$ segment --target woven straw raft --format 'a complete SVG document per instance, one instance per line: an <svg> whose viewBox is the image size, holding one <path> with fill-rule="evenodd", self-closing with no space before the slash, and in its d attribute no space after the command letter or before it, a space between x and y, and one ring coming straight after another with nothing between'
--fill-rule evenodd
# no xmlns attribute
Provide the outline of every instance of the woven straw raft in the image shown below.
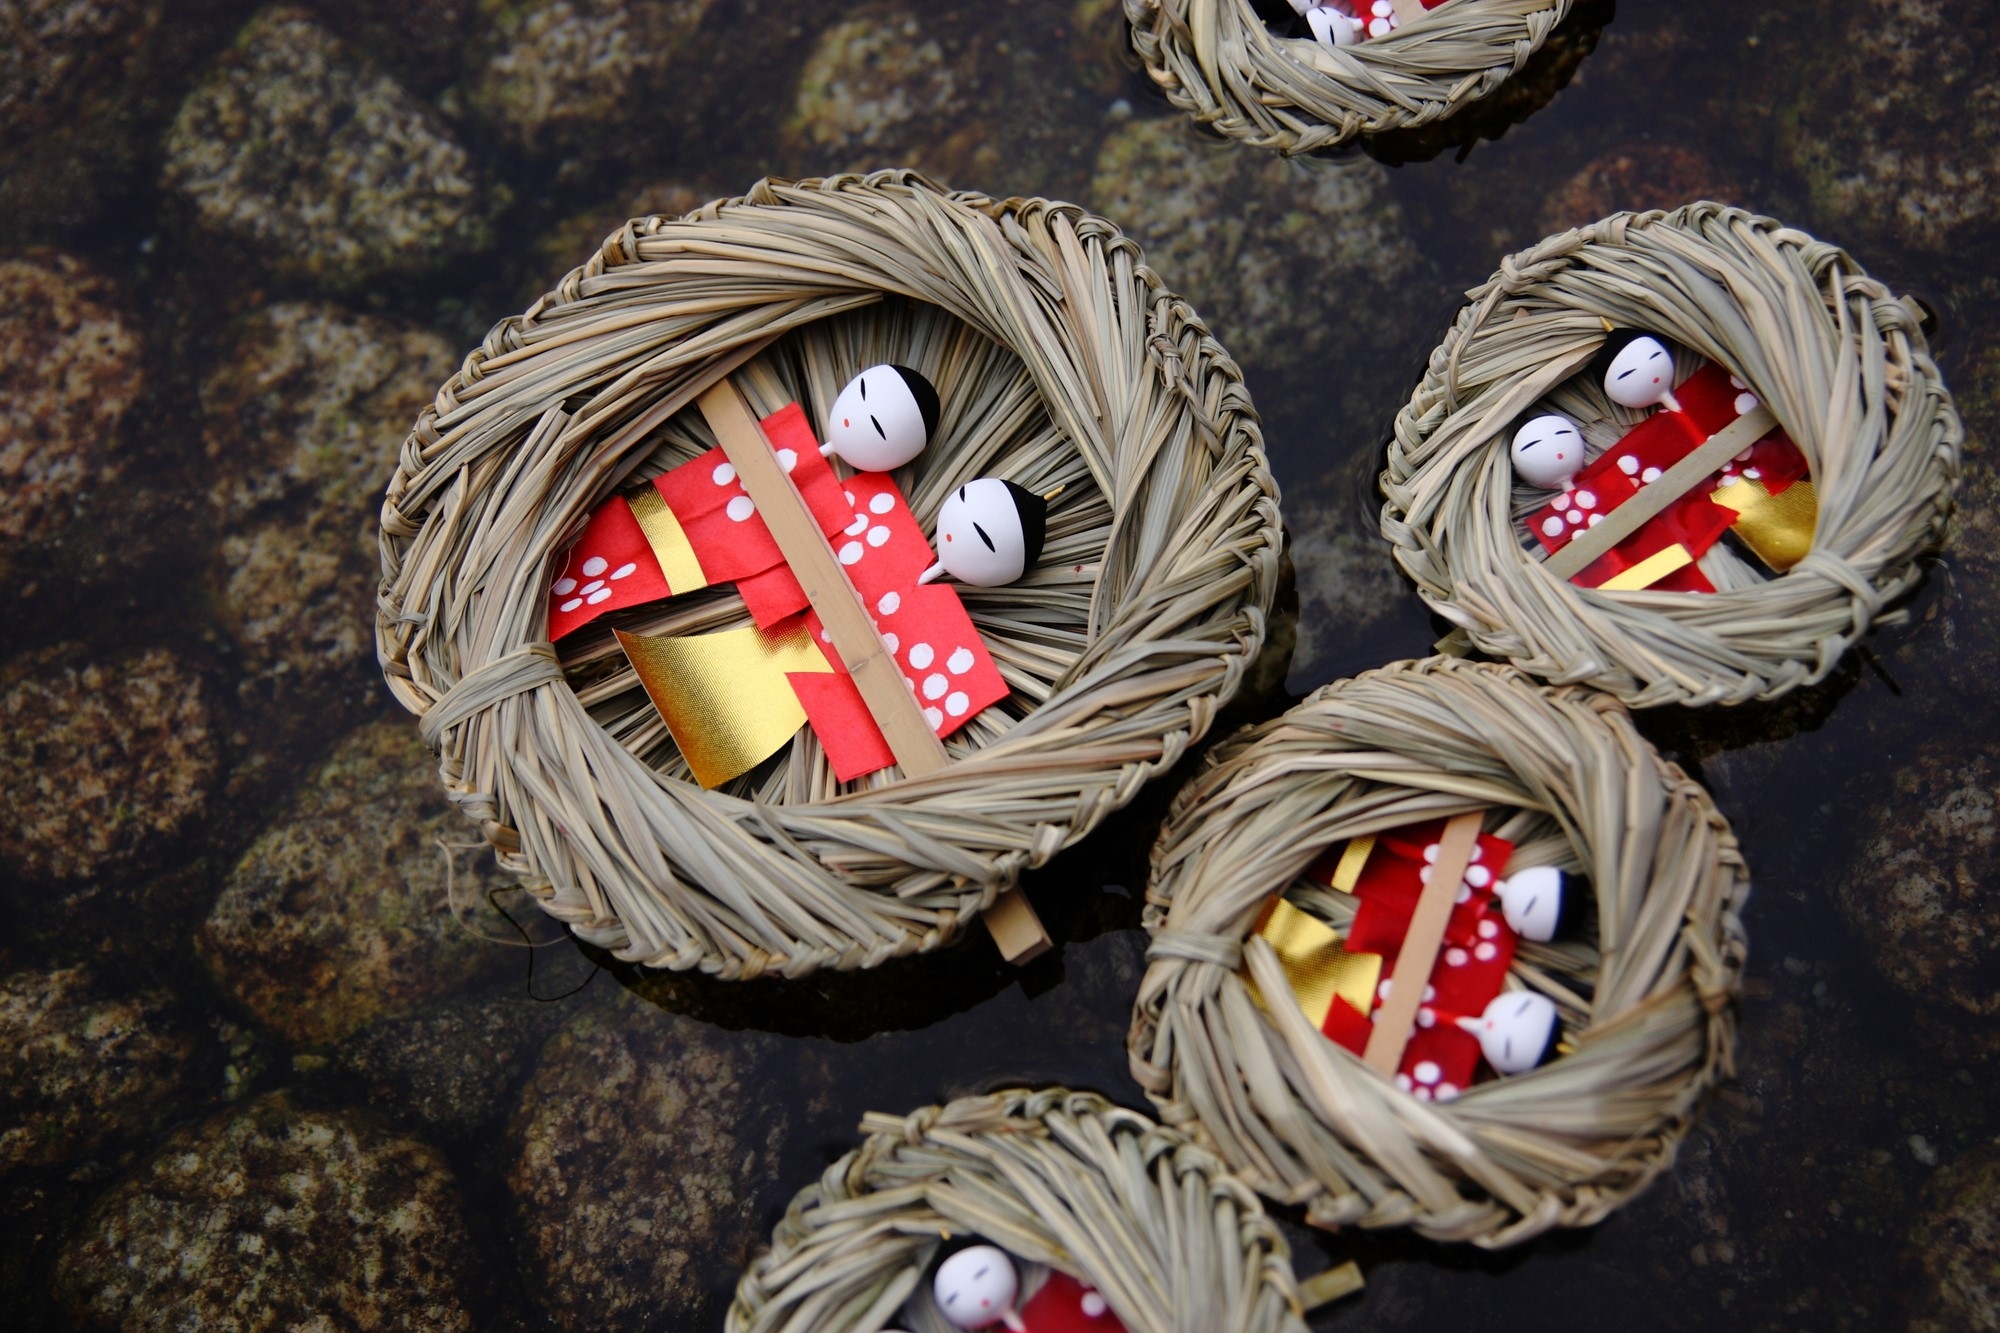
<svg viewBox="0 0 2000 1333"><path fill-rule="evenodd" d="M1555 1227L1596 1223L1667 1167L1704 1097L1729 1071L1745 942L1738 917L1748 877L1733 834L1704 791L1644 742L1617 701L1590 690L1536 686L1508 667L1440 657L1386 668L1322 688L1286 715L1230 738L1176 801L1154 852L1145 923L1155 936L1128 1043L1132 1069L1169 1125L1185 1129L1267 1196L1308 1206L1309 1219L1324 1226L1411 1227L1429 1237L1500 1248ZM1306 872L1352 838L1477 810L1485 830L1515 843L1514 864L1551 864L1588 878L1580 923L1544 945L1521 941L1507 983L1551 997L1560 1013L1562 1053L1539 1069L1476 1083L1452 1100L1421 1100L1320 1034L1269 969L1252 995L1261 939L1248 939L1274 894L1345 933L1354 901Z"/></svg>
<svg viewBox="0 0 2000 1333"><path fill-rule="evenodd" d="M1382 530L1427 603L1478 649L1550 681L1590 683L1635 706L1725 704L1772 698L1824 678L1870 626L1885 621L1921 577L1919 558L1941 541L1958 475L1963 428L1925 343L1920 310L1865 274L1845 252L1767 218L1706 201L1671 211L1621 215L1552 237L1510 259L1470 298L1396 422L1383 476ZM1702 565L1716 592L1612 591L1577 587L1543 569L1524 518L1548 497L1514 481L1509 438L1522 416L1555 411L1613 439L1639 417L1611 403L1585 365L1613 327L1660 335L1744 381L1806 457L1819 508L1808 555L1777 576L1719 544Z"/></svg>
<svg viewBox="0 0 2000 1333"><path fill-rule="evenodd" d="M1129 1333L1304 1333L1288 1245L1253 1193L1229 1176L1222 1163L1178 1133L1090 1094L1054 1089L969 1097L904 1116L870 1115L862 1127L870 1136L797 1196L774 1232L771 1248L753 1261L739 1283L725 1326L732 1333L862 1333L896 1326L917 1333L950 1333L928 1298L931 1263L947 1238L981 1238L1022 1260L1024 1295L1037 1277L1055 1269L1097 1290Z"/></svg>
<svg viewBox="0 0 2000 1333"><path fill-rule="evenodd" d="M1263 642L1282 546L1276 492L1238 367L1112 224L1067 205L947 193L908 172L761 185L683 218L636 218L522 316L502 320L447 383L406 440L383 507L378 645L388 682L439 755L446 790L551 915L627 960L733 978L868 966L945 943L1019 875L1081 837L1202 736ZM714 443L689 401L726 369L759 414L796 400L817 423L844 381L867 364L910 364L935 380L945 407L932 446L897 476L926 532L946 493L980 474L1054 492L1041 565L1009 587L963 590L966 606L1012 691L951 739L942 771L909 779L894 769L842 785L806 729L773 761L715 791L697 785L606 628L547 642L550 579L594 507ZM636 633L709 633L751 623L732 586L621 614Z"/></svg>
<svg viewBox="0 0 2000 1333"><path fill-rule="evenodd" d="M1494 92L1526 63L1571 8L1573 0L1454 0L1395 31L1350 47L1330 48L1308 38L1280 37L1261 20L1248 0L1124 0L1135 49L1151 78L1171 102L1216 131L1252 145L1298 154L1336 146L1360 135L1423 128Z"/></svg>

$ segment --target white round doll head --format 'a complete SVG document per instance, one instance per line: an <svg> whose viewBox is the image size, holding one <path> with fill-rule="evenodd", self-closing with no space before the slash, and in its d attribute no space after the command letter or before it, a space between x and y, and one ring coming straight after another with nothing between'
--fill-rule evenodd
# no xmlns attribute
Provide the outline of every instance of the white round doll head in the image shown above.
<svg viewBox="0 0 2000 1333"><path fill-rule="evenodd" d="M1480 1017L1459 1019L1460 1026L1478 1039L1484 1059L1498 1072L1507 1075L1529 1072L1553 1057L1560 1029L1558 1011L1553 1001L1538 992L1522 990L1503 993L1488 1004Z"/></svg>
<svg viewBox="0 0 2000 1333"><path fill-rule="evenodd" d="M1313 38L1323 45L1337 48L1355 45L1360 39L1363 22L1326 5L1316 5L1305 11L1306 22Z"/></svg>
<svg viewBox="0 0 2000 1333"><path fill-rule="evenodd" d="M1553 866L1530 866L1513 873L1497 885L1495 891L1507 924L1522 938L1537 942L1547 942L1555 938L1562 926L1568 885L1565 874Z"/></svg>
<svg viewBox="0 0 2000 1333"><path fill-rule="evenodd" d="M926 583L947 572L960 581L975 586L1000 586L1020 578L1040 557L1048 502L1013 483L996 478L981 478L961 485L945 499L938 512L936 544L937 562L922 577Z"/></svg>
<svg viewBox="0 0 2000 1333"><path fill-rule="evenodd" d="M1547 489L1562 487L1576 474L1585 461L1585 441L1576 423L1557 413L1532 418L1516 432L1511 447L1511 457L1515 472L1526 484Z"/></svg>
<svg viewBox="0 0 2000 1333"><path fill-rule="evenodd" d="M1675 367L1672 351L1659 339L1649 335L1628 333L1615 336L1606 346L1611 354L1604 373L1604 389L1612 401L1627 408L1639 409L1661 404L1676 406L1673 394Z"/></svg>
<svg viewBox="0 0 2000 1333"><path fill-rule="evenodd" d="M988 1328L1013 1314L1019 1287L1019 1275L1011 1258L1003 1251L991 1245L973 1245L950 1256L938 1268L933 1285L933 1296L938 1309L954 1328L972 1330Z"/></svg>
<svg viewBox="0 0 2000 1333"><path fill-rule="evenodd" d="M940 406L937 392L925 376L906 367L886 364L867 368L853 378L836 397L828 417L827 440L821 452L835 454L858 471L888 472L911 461L925 448L938 423Z"/></svg>

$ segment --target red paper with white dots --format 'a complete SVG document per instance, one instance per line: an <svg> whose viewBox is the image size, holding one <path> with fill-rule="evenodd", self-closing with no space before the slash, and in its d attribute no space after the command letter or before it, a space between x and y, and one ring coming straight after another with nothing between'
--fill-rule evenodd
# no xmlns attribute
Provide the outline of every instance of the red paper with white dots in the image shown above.
<svg viewBox="0 0 2000 1333"><path fill-rule="evenodd" d="M1398 1084L1423 1099L1451 1098L1471 1086L1482 1058L1478 1039L1451 1021L1456 1016L1477 1017L1502 991L1519 939L1503 918L1493 891L1513 851L1513 843L1482 832L1475 845L1476 859L1468 866L1445 934L1445 944L1428 979L1417 1022L1399 1067ZM1395 962L1442 837L1444 821L1432 821L1380 834L1355 885L1357 909L1345 946L1353 952L1383 955L1383 982L1393 981ZM1374 1025L1348 1002L1336 997L1321 1028L1328 1037L1358 1054L1363 1054ZM1387 991L1379 985L1374 1006L1378 1008Z"/></svg>
<svg viewBox="0 0 2000 1333"><path fill-rule="evenodd" d="M615 495L592 515L582 535L567 554L565 564L552 584L547 634L554 642L609 611L670 596L667 582L626 500Z"/></svg>
<svg viewBox="0 0 2000 1333"><path fill-rule="evenodd" d="M1052 1273L1031 1299L1020 1308L1018 1316L1029 1333L1126 1333L1125 1327L1111 1311L1102 1295L1066 1274L1058 1271Z"/></svg>
<svg viewBox="0 0 2000 1333"><path fill-rule="evenodd" d="M1363 27L1358 36L1363 42L1372 37L1384 36L1400 27L1400 20L1389 0L1320 0L1362 21ZM1427 11L1440 7L1448 0L1421 0Z"/></svg>

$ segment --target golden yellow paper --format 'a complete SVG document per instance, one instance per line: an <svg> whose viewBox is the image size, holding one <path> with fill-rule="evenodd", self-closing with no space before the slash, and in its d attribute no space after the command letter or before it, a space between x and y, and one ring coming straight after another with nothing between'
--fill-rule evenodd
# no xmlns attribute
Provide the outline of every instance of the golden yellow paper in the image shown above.
<svg viewBox="0 0 2000 1333"><path fill-rule="evenodd" d="M709 584L693 548L680 523L655 486L649 483L625 497L662 570L671 593L676 595L705 587Z"/></svg>
<svg viewBox="0 0 2000 1333"><path fill-rule="evenodd" d="M703 788L714 788L753 768L784 745L808 719L786 676L787 672L825 673L833 670L801 619L782 632L767 632L756 627L685 637L644 637L617 631L618 641Z"/></svg>
<svg viewBox="0 0 2000 1333"><path fill-rule="evenodd" d="M1781 574L1796 565L1811 549L1816 530L1817 510L1816 492L1811 482L1800 480L1773 496L1760 482L1741 478L1713 494L1714 501L1739 512L1731 530L1772 570Z"/></svg>
<svg viewBox="0 0 2000 1333"><path fill-rule="evenodd" d="M1599 586L1603 590L1640 590L1650 587L1661 579L1692 562L1692 556L1682 544L1675 544L1662 550L1619 573Z"/></svg>
<svg viewBox="0 0 2000 1333"><path fill-rule="evenodd" d="M1270 943L1284 971L1298 1004L1315 1027L1322 1027L1334 998L1346 1000L1365 1016L1372 1009L1383 966L1381 955L1347 951L1342 937L1327 924L1278 897L1267 908L1257 932Z"/></svg>
<svg viewBox="0 0 2000 1333"><path fill-rule="evenodd" d="M1346 893L1353 893L1367 861L1375 846L1376 836L1371 834L1358 837L1349 841L1331 877L1331 887Z"/></svg>

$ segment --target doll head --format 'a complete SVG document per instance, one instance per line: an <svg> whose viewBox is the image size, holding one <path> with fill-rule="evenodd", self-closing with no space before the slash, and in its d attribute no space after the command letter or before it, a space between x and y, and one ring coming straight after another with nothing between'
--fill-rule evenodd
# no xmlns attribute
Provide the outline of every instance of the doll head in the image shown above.
<svg viewBox="0 0 2000 1333"><path fill-rule="evenodd" d="M1355 45L1360 39L1363 31L1363 22L1327 5L1316 5L1305 12L1306 23L1314 39L1324 46L1339 48Z"/></svg>
<svg viewBox="0 0 2000 1333"><path fill-rule="evenodd" d="M1459 1019L1460 1026L1477 1038L1486 1062L1503 1075L1526 1073L1554 1057L1560 1030L1558 1011L1553 1001L1538 992L1521 990L1503 993L1488 1004L1480 1017Z"/></svg>
<svg viewBox="0 0 2000 1333"><path fill-rule="evenodd" d="M1015 484L998 478L981 478L962 485L945 499L938 512L936 545L938 560L922 577L926 583L947 572L960 581L975 586L997 586L1015 581L1031 568L1040 555L1046 523L1047 501Z"/></svg>
<svg viewBox="0 0 2000 1333"><path fill-rule="evenodd" d="M996 1246L981 1244L968 1247L949 1256L938 1268L933 1283L933 1297L939 1311L953 1327L968 1330L984 1329L1005 1321L1013 1312L1019 1289L1019 1275L1012 1259Z"/></svg>
<svg viewBox="0 0 2000 1333"><path fill-rule="evenodd" d="M1495 893L1508 926L1524 939L1546 943L1557 937L1567 922L1568 876L1553 866L1530 866L1511 874L1496 886Z"/></svg>
<svg viewBox="0 0 2000 1333"><path fill-rule="evenodd" d="M1585 441L1576 424L1565 416L1549 414L1531 418L1515 434L1510 451L1514 469L1521 480L1532 486L1554 489L1565 485L1585 462Z"/></svg>
<svg viewBox="0 0 2000 1333"><path fill-rule="evenodd" d="M890 471L912 461L926 446L938 423L940 408L938 393L926 377L907 367L886 364L869 367L854 377L836 397L828 417L827 441L821 452L835 454L858 471Z"/></svg>
<svg viewBox="0 0 2000 1333"><path fill-rule="evenodd" d="M1623 330L1612 334L1598 354L1598 361L1603 367L1603 385L1612 402L1628 408L1641 409L1663 404L1674 408L1675 366L1673 352L1663 339L1637 331Z"/></svg>

